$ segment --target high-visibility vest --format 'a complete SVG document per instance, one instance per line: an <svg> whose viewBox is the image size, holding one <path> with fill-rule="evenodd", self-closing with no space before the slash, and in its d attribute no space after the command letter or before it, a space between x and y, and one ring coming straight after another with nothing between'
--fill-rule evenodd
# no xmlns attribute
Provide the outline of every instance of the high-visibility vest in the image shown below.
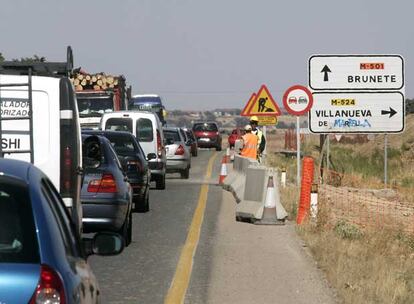
<svg viewBox="0 0 414 304"><path fill-rule="evenodd" d="M257 157L258 137L254 134L250 133L246 133L242 138L243 138L244 145L242 150L241 152L241 156L248 157L254 159L258 158Z"/></svg>
<svg viewBox="0 0 414 304"><path fill-rule="evenodd" d="M259 147L262 140L263 132L258 128L255 129L257 130L252 131L252 134L255 134L258 138L258 145Z"/></svg>

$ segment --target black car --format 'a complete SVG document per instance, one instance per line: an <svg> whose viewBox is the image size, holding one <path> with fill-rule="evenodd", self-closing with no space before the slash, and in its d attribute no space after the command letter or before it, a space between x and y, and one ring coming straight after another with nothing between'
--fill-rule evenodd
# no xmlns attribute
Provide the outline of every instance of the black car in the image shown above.
<svg viewBox="0 0 414 304"><path fill-rule="evenodd" d="M117 156L109 140L105 137L96 135L82 134L83 146L83 154L84 172L81 193L81 199L83 210L83 232L113 231L119 233L124 237L127 247L130 243L132 238L132 190L127 177Z"/></svg>
<svg viewBox="0 0 414 304"><path fill-rule="evenodd" d="M191 155L195 157L198 155L198 146L196 138L192 130L188 128L184 128L182 129L185 133L186 139L186 144L187 142L190 147Z"/></svg>
<svg viewBox="0 0 414 304"><path fill-rule="evenodd" d="M132 187L133 191L133 199L134 211L145 212L149 211L149 195L151 176L151 172L148 166L147 159L152 159L156 157L152 155L145 156L141 146L135 136L131 132L115 131L84 131L83 134L100 135L106 137L110 142L116 153L128 178L128 180Z"/></svg>

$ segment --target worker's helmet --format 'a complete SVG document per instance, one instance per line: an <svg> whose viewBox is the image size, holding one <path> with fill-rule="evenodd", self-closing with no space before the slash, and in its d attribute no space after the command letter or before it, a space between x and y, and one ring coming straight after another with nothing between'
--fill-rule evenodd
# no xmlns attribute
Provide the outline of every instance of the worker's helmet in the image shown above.
<svg viewBox="0 0 414 304"><path fill-rule="evenodd" d="M258 117L256 116L252 116L250 119L251 122L256 122L257 124L258 120Z"/></svg>
<svg viewBox="0 0 414 304"><path fill-rule="evenodd" d="M247 124L249 125L247 125L243 128L247 131L251 131L252 129L251 125Z"/></svg>

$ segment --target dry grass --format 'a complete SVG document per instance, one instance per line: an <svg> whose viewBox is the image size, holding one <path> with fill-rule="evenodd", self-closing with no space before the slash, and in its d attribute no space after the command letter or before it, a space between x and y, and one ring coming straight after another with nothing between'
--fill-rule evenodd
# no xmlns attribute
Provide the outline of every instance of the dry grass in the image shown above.
<svg viewBox="0 0 414 304"><path fill-rule="evenodd" d="M319 265L325 272L329 280L345 303L414 303L414 253L411 241L401 238L398 234L388 231L367 231L362 234L357 227L342 223L335 229L322 229L309 224L297 230L308 245Z"/></svg>
<svg viewBox="0 0 414 304"><path fill-rule="evenodd" d="M339 296L345 304L352 303L414 303L414 238L410 238L398 232L383 230L362 230L356 226L340 221L334 226L328 225L329 209L321 204L317 222L309 222L297 229L299 234L306 242L319 265L325 272L330 283L337 291ZM299 189L293 185L281 190L282 203L290 214L290 219L294 220L296 216Z"/></svg>

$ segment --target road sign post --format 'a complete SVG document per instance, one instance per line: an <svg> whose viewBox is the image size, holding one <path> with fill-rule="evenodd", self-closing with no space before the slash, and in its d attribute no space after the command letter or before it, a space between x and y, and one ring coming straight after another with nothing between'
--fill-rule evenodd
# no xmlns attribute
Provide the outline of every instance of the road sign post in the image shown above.
<svg viewBox="0 0 414 304"><path fill-rule="evenodd" d="M300 142L300 116L306 114L311 108L313 104L313 97L310 91L305 87L300 85L296 85L289 88L284 94L283 99L283 103L286 110L291 114L297 116L296 123L296 135L297 157L297 185L300 185L301 168L300 149L301 151Z"/></svg>

